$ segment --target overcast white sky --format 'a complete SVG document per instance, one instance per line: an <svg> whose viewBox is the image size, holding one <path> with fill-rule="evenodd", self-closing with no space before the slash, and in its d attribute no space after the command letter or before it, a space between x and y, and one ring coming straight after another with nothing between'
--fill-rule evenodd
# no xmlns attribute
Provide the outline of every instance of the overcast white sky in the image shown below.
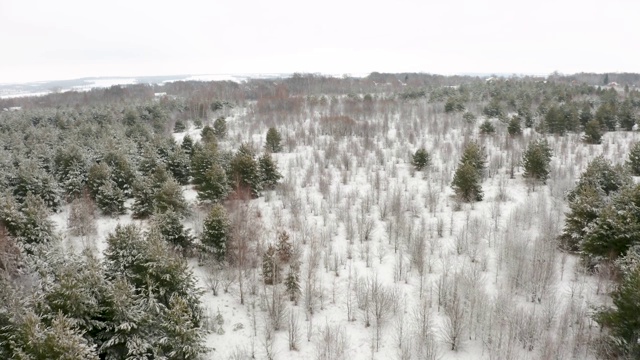
<svg viewBox="0 0 640 360"><path fill-rule="evenodd" d="M525 0L416 0L376 1L326 0L311 2L296 0L170 1L128 0L91 1L83 0L0 0L0 83L75 78L89 76L319 72L333 74L406 71L449 74L475 72L489 73L612 72L640 72L640 0L581 1L575 0Z"/></svg>

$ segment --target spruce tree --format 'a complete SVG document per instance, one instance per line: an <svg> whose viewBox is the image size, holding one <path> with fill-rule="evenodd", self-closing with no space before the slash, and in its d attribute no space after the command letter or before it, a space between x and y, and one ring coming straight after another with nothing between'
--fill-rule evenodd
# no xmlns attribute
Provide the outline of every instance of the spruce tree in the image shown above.
<svg viewBox="0 0 640 360"><path fill-rule="evenodd" d="M233 188L236 192L243 192L248 190L253 197L258 197L262 188L262 182L259 165L251 154L253 153L246 146L242 146L234 156L230 164L230 171L227 175L230 182Z"/></svg>
<svg viewBox="0 0 640 360"><path fill-rule="evenodd" d="M155 214L153 219L152 226L156 227L164 240L176 247L184 252L190 250L193 246L194 239L190 232L191 231L183 226L180 214L172 210L168 210L163 213Z"/></svg>
<svg viewBox="0 0 640 360"><path fill-rule="evenodd" d="M486 156L483 148L473 141L466 145L462 156L452 182L452 187L457 196L462 200L467 202L476 201L481 201L483 197L483 192L480 184L483 178L486 161Z"/></svg>
<svg viewBox="0 0 640 360"><path fill-rule="evenodd" d="M627 165L630 171L633 176L640 176L640 142L636 142L631 148L627 162Z"/></svg>
<svg viewBox="0 0 640 360"><path fill-rule="evenodd" d="M521 121L520 117L516 116L515 116L510 119L508 126L508 131L509 135L513 136L517 136L522 134Z"/></svg>
<svg viewBox="0 0 640 360"><path fill-rule="evenodd" d="M228 244L230 240L230 222L225 208L219 204L214 204L204 222L201 238L201 242L205 248L205 250L213 254L216 261L221 262L225 260L227 256Z"/></svg>
<svg viewBox="0 0 640 360"><path fill-rule="evenodd" d="M226 137L227 133L227 126L226 121L224 117L218 117L214 122L213 126L214 132L218 139L223 139Z"/></svg>
<svg viewBox="0 0 640 360"><path fill-rule="evenodd" d="M178 148L170 154L167 163L167 167L170 172L180 185L185 185L189 184L191 173L191 163L190 159L188 155L185 151L180 148Z"/></svg>
<svg viewBox="0 0 640 360"><path fill-rule="evenodd" d="M154 208L156 212L161 213L171 210L183 215L188 213L188 206L184 197L181 186L170 176L169 179L163 183L154 195Z"/></svg>
<svg viewBox="0 0 640 360"><path fill-rule="evenodd" d="M277 129L272 127L267 130L265 148L268 152L275 153L282 151L282 147L281 142L282 141L281 136Z"/></svg>
<svg viewBox="0 0 640 360"><path fill-rule="evenodd" d="M609 341L609 345L615 350L619 358L630 359L636 359L640 358L640 300L640 266L636 266L627 273L623 275L623 279L620 285L615 289L611 295L613 306L601 308L595 316L596 321L612 335Z"/></svg>
<svg viewBox="0 0 640 360"><path fill-rule="evenodd" d="M265 152L259 159L258 161L262 187L266 189L273 189L278 182L282 177L282 176L278 170L277 165L271 156L270 152Z"/></svg>
<svg viewBox="0 0 640 360"><path fill-rule="evenodd" d="M230 188L228 184L228 180L225 172L219 164L214 164L204 175L202 181L196 188L198 192L198 200L201 202L207 202L218 203L226 199L230 191Z"/></svg>
<svg viewBox="0 0 640 360"><path fill-rule="evenodd" d="M585 133L583 139L586 142L590 144L600 144L602 136L601 129L601 125L598 121L594 119L586 123L585 128Z"/></svg>
<svg viewBox="0 0 640 360"><path fill-rule="evenodd" d="M454 175L454 178L452 182L452 186L457 196L464 201L468 202L475 201L481 201L483 198L483 192L480 184L481 180L477 169L469 162L465 162L459 166Z"/></svg>

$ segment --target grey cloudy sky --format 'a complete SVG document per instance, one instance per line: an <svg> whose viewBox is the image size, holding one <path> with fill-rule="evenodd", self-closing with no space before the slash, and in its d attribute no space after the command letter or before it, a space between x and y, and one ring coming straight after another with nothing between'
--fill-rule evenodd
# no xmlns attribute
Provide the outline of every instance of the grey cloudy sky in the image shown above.
<svg viewBox="0 0 640 360"><path fill-rule="evenodd" d="M312 2L296 0L173 1L125 0L96 1L76 0L0 0L0 83L23 81L65 79L89 76L114 76L196 74L319 72L333 74L406 71L449 74L475 72L489 73L612 72L640 72L640 2L635 0L582 1L572 0L485 0L398 0L394 1L328 0Z"/></svg>

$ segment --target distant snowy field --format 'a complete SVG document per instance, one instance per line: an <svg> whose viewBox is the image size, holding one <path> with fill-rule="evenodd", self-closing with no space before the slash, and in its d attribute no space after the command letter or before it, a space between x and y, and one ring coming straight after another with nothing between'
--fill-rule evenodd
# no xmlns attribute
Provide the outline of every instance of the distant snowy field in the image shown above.
<svg viewBox="0 0 640 360"><path fill-rule="evenodd" d="M601 277L585 274L576 257L558 252L554 238L561 232L566 205L564 197L591 159L601 154L616 163L624 161L631 143L640 140L640 134L633 132L610 132L604 136L602 145L585 145L578 134L547 138L554 152L550 181L533 189L523 180L519 160L529 140L539 137L527 129L521 138L510 138L504 134L484 137L457 117L441 114L402 122L399 115L389 121L387 133L372 133L370 137L336 137L322 135L314 118L292 120L278 127L287 141L283 153L273 154L284 177L279 187L248 203L255 217L246 221L260 230L258 242L264 245L276 241L278 231L287 230L294 244L302 251L301 288L310 295L295 305L287 300L283 327L270 339L265 331L270 297L274 295L272 286L265 286L260 278L261 266L246 272L245 305L240 305L238 282L231 283L228 292L214 296L208 288L209 270L194 259L189 262L205 292L202 301L210 318L220 314L224 320L221 331L207 335L207 345L214 349L209 359L315 359L329 347L339 347L342 340L343 350L328 359L548 359L594 359L586 345L598 329L590 317L593 307L611 300L601 295L610 284ZM487 175L483 182L484 201L472 204L455 204L450 185L464 142L475 138L487 149ZM220 146L236 149L241 142L249 142L261 150L268 125L255 119L247 109L236 109L227 120L229 135ZM69 238L67 247L77 250L88 245L102 253L106 236L118 224L135 223L146 226L129 215L99 219L97 236L89 239ZM376 282L394 301L382 311L379 322L363 309L371 308L360 295ZM432 156L432 165L424 172L415 172L409 162L410 154L423 145ZM186 223L196 235L201 232L204 215L196 209ZM53 216L59 232L66 234L67 210ZM173 135L180 143L186 134L198 141L200 131L192 127L186 132ZM289 350L289 338L291 328L298 330L297 350ZM196 207L197 193L188 185L183 194ZM457 351L452 351L452 334L459 335ZM369 120L380 125L386 120L381 117ZM292 315L298 325L289 325ZM365 318L370 317L371 325L365 326Z"/></svg>

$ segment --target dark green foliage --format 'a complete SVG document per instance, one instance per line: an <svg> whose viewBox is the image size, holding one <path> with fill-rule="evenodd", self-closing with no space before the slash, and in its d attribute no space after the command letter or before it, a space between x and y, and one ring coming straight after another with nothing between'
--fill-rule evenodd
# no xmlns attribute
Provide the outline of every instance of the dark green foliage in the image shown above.
<svg viewBox="0 0 640 360"><path fill-rule="evenodd" d="M470 163L474 168L481 178L484 177L485 168L486 164L486 154L484 148L475 142L471 142L466 145L461 159L459 164Z"/></svg>
<svg viewBox="0 0 640 360"><path fill-rule="evenodd" d="M266 139L265 148L268 152L277 153L282 151L281 136L277 129L273 128L269 128L266 135Z"/></svg>
<svg viewBox="0 0 640 360"><path fill-rule="evenodd" d="M609 332L612 337L609 341L611 347L615 350L616 354L608 354L618 356L618 358L631 359L640 359L640 300L640 266L637 266L625 274L621 283L611 295L614 306L602 308L600 308L594 319L605 329Z"/></svg>
<svg viewBox="0 0 640 360"><path fill-rule="evenodd" d="M464 100L458 97L449 97L446 102L445 105L445 111L446 113L459 112L463 112L465 109Z"/></svg>
<svg viewBox="0 0 640 360"><path fill-rule="evenodd" d="M205 126L204 126L201 132L201 138L203 143L206 144L217 144L216 133L215 131L211 126L207 125Z"/></svg>
<svg viewBox="0 0 640 360"><path fill-rule="evenodd" d="M569 211L566 215L564 231L561 236L562 246L567 250L576 252L580 250L580 245L585 236L586 232L587 226L592 223L598 218L601 211L605 204L605 200L603 194L594 186L583 186L573 191L573 199L569 201Z"/></svg>
<svg viewBox="0 0 640 360"><path fill-rule="evenodd" d="M546 132L559 135L564 135L567 130L565 115L563 109L555 105L550 107L547 111L544 119Z"/></svg>
<svg viewBox="0 0 640 360"><path fill-rule="evenodd" d="M249 148L245 146L241 146L241 147L231 160L229 172L228 172L227 176L235 192L241 194L249 191L252 197L258 197L262 188L262 181L258 162L254 158Z"/></svg>
<svg viewBox="0 0 640 360"><path fill-rule="evenodd" d="M115 231L107 237L107 248L104 253L105 257L104 265L107 279L115 282L123 280L133 286L133 293L122 283L120 296L113 299L128 302L121 306L113 306L119 316L120 323L129 316L137 320L139 325L144 327L141 332L136 331L136 327L122 327L110 328L116 331L133 330L143 342L138 344L128 342L126 332L118 337L120 344L125 344L129 352L134 345L136 352L145 354L151 350L155 353L172 358L173 354L180 354L185 350L183 344L191 342L198 353L204 349L201 344L204 331L200 328L202 321L202 311L199 298L201 292L196 286L196 280L184 258L172 254L158 229L153 227L145 236L133 225L118 226ZM183 334L177 339L173 339L177 334L180 328ZM182 314L180 319L175 318L175 312ZM184 357L191 359L195 357Z"/></svg>
<svg viewBox="0 0 640 360"><path fill-rule="evenodd" d="M98 188L95 198L96 205L98 206L105 215L117 215L124 214L126 197L124 191L121 190L114 181L108 180L107 182Z"/></svg>
<svg viewBox="0 0 640 360"><path fill-rule="evenodd" d="M282 179L282 176L278 170L277 165L271 156L270 152L266 152L259 158L258 162L261 180L262 186L265 189L273 189L280 179Z"/></svg>
<svg viewBox="0 0 640 360"><path fill-rule="evenodd" d="M29 311L17 318L15 323L9 325L7 353L11 355L5 358L10 359L24 359L43 360L54 359L77 360L99 360L95 350L76 328L71 320L61 314L52 320L51 324L47 325L33 311Z"/></svg>
<svg viewBox="0 0 640 360"><path fill-rule="evenodd" d="M622 129L630 132L637 121L637 115L630 101L628 99L619 106L618 113L617 115L619 124Z"/></svg>
<svg viewBox="0 0 640 360"><path fill-rule="evenodd" d="M193 247L194 237L190 234L190 230L184 227L181 221L182 215L172 210L168 210L163 213L154 215L153 224L158 230L165 241L183 251L187 251Z"/></svg>
<svg viewBox="0 0 640 360"><path fill-rule="evenodd" d="M88 183L87 183L91 196L95 199L98 194L100 187L101 187L110 181L111 175L111 169L105 163L101 162L93 165L90 167L88 175Z"/></svg>
<svg viewBox="0 0 640 360"><path fill-rule="evenodd" d="M33 194L41 198L47 207L54 211L58 210L60 206L60 193L57 182L51 175L46 172L34 161L27 161L18 167L16 176L13 180L14 185L13 190L13 194L17 201L23 203L29 193Z"/></svg>
<svg viewBox="0 0 640 360"><path fill-rule="evenodd" d="M218 150L216 144L212 143L213 144L206 144L202 147L195 147L191 162L191 170L194 184L197 185L203 184L206 179L206 173L218 163Z"/></svg>
<svg viewBox="0 0 640 360"><path fill-rule="evenodd" d="M176 180L181 185L186 185L189 183L191 174L191 162L189 157L187 153L182 149L178 148L170 154L167 163L167 168Z"/></svg>
<svg viewBox="0 0 640 360"><path fill-rule="evenodd" d="M183 151L191 158L193 154L194 141L193 140L189 135L185 135L180 146Z"/></svg>
<svg viewBox="0 0 640 360"><path fill-rule="evenodd" d="M591 104L587 102L585 102L582 107L579 117L579 121L583 127L587 125L587 123L594 119L594 116L593 116Z"/></svg>
<svg viewBox="0 0 640 360"><path fill-rule="evenodd" d="M198 323L193 319L191 305L183 297L177 296L172 296L167 310L162 313L162 319L159 324L162 335L159 340L161 352L169 359L194 360L201 358L201 355L209 351L203 344L206 333L200 328Z"/></svg>
<svg viewBox="0 0 640 360"><path fill-rule="evenodd" d="M484 150L477 143L473 142L466 145L462 156L452 182L452 187L456 195L462 200L467 202L476 201L481 201L483 198L483 192L480 184L484 175L486 156Z"/></svg>
<svg viewBox="0 0 640 360"><path fill-rule="evenodd" d="M522 135L521 120L519 116L515 116L510 119L507 130L508 130L509 135L514 136Z"/></svg>
<svg viewBox="0 0 640 360"><path fill-rule="evenodd" d="M600 155L590 162L585 171L581 176L576 186L567 196L570 211L566 214L565 227L561 238L563 247L571 251L581 251L582 243L587 235L588 227L598 219L602 210L609 201L609 197L615 194L622 188L631 183L629 176L619 167L615 167Z"/></svg>
<svg viewBox="0 0 640 360"><path fill-rule="evenodd" d="M606 159L601 155L593 159L588 165L585 171L581 176L577 184L575 189L568 194L568 200L571 201L583 187L594 187L599 191L603 192L606 197L617 191L632 181L626 173L623 168L619 167L613 166L610 161Z"/></svg>
<svg viewBox="0 0 640 360"><path fill-rule="evenodd" d="M54 158L55 175L66 196L71 199L81 196L88 179L88 170L87 161L79 146L73 145L59 148L58 149Z"/></svg>
<svg viewBox="0 0 640 360"><path fill-rule="evenodd" d="M173 131L177 133L180 132L182 132L186 130L186 126L182 120L177 120L174 125L174 127Z"/></svg>
<svg viewBox="0 0 640 360"><path fill-rule="evenodd" d="M205 173L202 181L196 188L198 192L198 200L202 202L207 201L214 203L218 203L226 199L230 191L225 171L218 164L214 165Z"/></svg>
<svg viewBox="0 0 640 360"><path fill-rule="evenodd" d="M230 240L230 222L226 210L222 205L216 204L212 208L204 222L203 229L201 237L201 241L206 251L212 253L217 262L221 262L225 260L227 256L228 244Z"/></svg>
<svg viewBox="0 0 640 360"><path fill-rule="evenodd" d="M636 142L631 148L629 153L629 157L627 161L627 165L630 171L633 176L640 176L640 142Z"/></svg>
<svg viewBox="0 0 640 360"><path fill-rule="evenodd" d="M227 126L226 121L224 117L218 117L214 122L213 126L214 132L218 139L223 139L226 137L227 133Z"/></svg>
<svg viewBox="0 0 640 360"><path fill-rule="evenodd" d="M156 212L163 213L170 210L182 214L186 214L188 211L188 206L182 192L182 187L171 177L163 183L154 196L154 208Z"/></svg>
<svg viewBox="0 0 640 360"><path fill-rule="evenodd" d="M590 144L600 144L602 137L601 129L601 125L598 121L594 119L586 123L585 128L585 133L583 137L584 141Z"/></svg>
<svg viewBox="0 0 640 360"><path fill-rule="evenodd" d="M550 169L550 163L552 155L552 152L546 140L538 140L538 141L530 143L523 155L523 162L524 172L523 176L528 179L541 182L544 184L549 177Z"/></svg>
<svg viewBox="0 0 640 360"><path fill-rule="evenodd" d="M592 222L588 224L583 240L581 244L581 249L586 256L604 259L615 259L625 254L628 248L636 244L640 244L640 185L634 185L625 187L615 194L599 213L597 218Z"/></svg>
<svg viewBox="0 0 640 360"><path fill-rule="evenodd" d="M285 290L286 294L289 296L289 300L297 304L298 299L301 293L299 266L292 264L289 266L289 270L284 280Z"/></svg>
<svg viewBox="0 0 640 360"><path fill-rule="evenodd" d="M154 201L156 191L152 178L139 178L136 182L133 193L134 199L131 210L134 218L145 219L155 212Z"/></svg>
<svg viewBox="0 0 640 360"><path fill-rule="evenodd" d="M416 150L412 157L412 164L415 168L417 171L421 171L430 165L431 160L430 157L429 153L423 148L419 148L421 149Z"/></svg>
<svg viewBox="0 0 640 360"><path fill-rule="evenodd" d="M490 102L483 108L483 114L487 116L489 118L499 118L503 116L504 116L504 111L502 106L500 102L497 98L492 98Z"/></svg>
<svg viewBox="0 0 640 360"><path fill-rule="evenodd" d="M131 194L135 179L135 172L130 162L124 154L116 151L113 151L106 154L102 160L108 165L111 170L111 179L124 194L128 198Z"/></svg>
<svg viewBox="0 0 640 360"><path fill-rule="evenodd" d="M466 123L471 124L475 122L476 118L476 116L472 113L468 111L464 113L462 117L464 119Z"/></svg>
<svg viewBox="0 0 640 360"><path fill-rule="evenodd" d="M491 121L487 119L481 124L480 129L480 133L484 135L489 135L494 134L496 130L494 126Z"/></svg>
<svg viewBox="0 0 640 360"><path fill-rule="evenodd" d="M172 254L157 228L144 235L135 225L122 226L118 225L114 232L106 236L107 248L104 252L105 273L108 279L113 280L119 278L123 278L133 285L138 292L154 296L158 302L166 307L170 306L170 300L172 296L179 296L185 298L191 304L193 311L192 317L199 324L200 319L198 294L195 279L184 258Z"/></svg>
<svg viewBox="0 0 640 360"><path fill-rule="evenodd" d="M596 111L595 115L595 119L599 122L602 128L605 128L609 131L614 131L617 125L616 112L615 105L607 102L600 105Z"/></svg>
<svg viewBox="0 0 640 360"><path fill-rule="evenodd" d="M30 253L39 244L44 244L52 242L55 239L53 223L48 219L49 211L41 198L29 193L26 197L23 204L18 204L12 196L4 196L0 205L0 220L10 235Z"/></svg>

